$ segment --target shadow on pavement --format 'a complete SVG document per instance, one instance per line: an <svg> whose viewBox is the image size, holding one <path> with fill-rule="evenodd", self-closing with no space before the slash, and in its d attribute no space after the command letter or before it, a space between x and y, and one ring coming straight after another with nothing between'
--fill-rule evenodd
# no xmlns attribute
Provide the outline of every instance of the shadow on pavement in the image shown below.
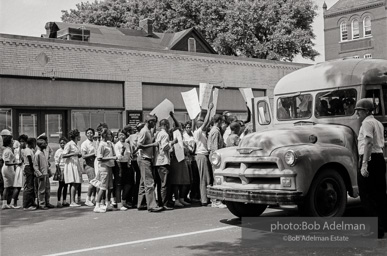
<svg viewBox="0 0 387 256"><path fill-rule="evenodd" d="M47 221L52 220L57 220L68 219L72 217L78 217L81 215L89 213L94 208L85 206L83 202L81 207L74 207L55 208L47 210L24 211L22 208L18 209L12 209L0 210L1 219L0 224L2 231L3 231L7 228L19 227L23 225L29 225ZM51 186L50 203L56 206L57 202L57 186ZM22 194L23 192L21 191L19 196L18 205L22 206L23 199ZM82 202L86 198L86 194L85 187L82 187ZM67 201L69 202L70 196L68 193L67 197Z"/></svg>

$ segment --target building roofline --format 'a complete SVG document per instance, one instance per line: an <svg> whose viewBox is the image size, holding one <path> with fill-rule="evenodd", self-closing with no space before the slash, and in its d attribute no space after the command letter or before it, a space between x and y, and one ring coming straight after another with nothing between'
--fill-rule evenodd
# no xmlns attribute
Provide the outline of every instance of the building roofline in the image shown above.
<svg viewBox="0 0 387 256"><path fill-rule="evenodd" d="M330 12L330 10L328 10L323 14L324 18L326 18L338 16L344 14L348 14L359 11L364 10L370 9L378 7L383 6L386 4L384 0L382 1L376 2L358 6L352 7L347 9L347 8ZM336 4L331 7L331 8L335 8L334 7L338 2Z"/></svg>
<svg viewBox="0 0 387 256"><path fill-rule="evenodd" d="M53 38L48 38L28 36L17 35L9 34L4 34L0 33L0 38L15 39L31 41L45 42L50 43L55 43L68 45L89 47L88 46L104 48L111 49L118 49L138 51L142 51L167 54L192 56L193 57L203 57L219 59L227 60L232 61L242 61L258 63L267 64L277 64L294 66L301 67L309 66L310 64L288 62L271 60L242 57L222 55L206 53L190 52L186 51L168 50L161 50L145 48L138 47L122 46L95 43L76 41L71 41Z"/></svg>

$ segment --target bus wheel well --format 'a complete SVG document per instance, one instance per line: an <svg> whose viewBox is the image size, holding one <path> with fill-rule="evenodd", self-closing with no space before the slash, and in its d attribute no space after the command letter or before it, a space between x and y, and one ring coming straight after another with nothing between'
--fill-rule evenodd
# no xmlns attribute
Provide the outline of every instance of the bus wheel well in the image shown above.
<svg viewBox="0 0 387 256"><path fill-rule="evenodd" d="M353 197L353 190L348 172L344 166L338 163L329 163L320 167L316 174L316 177L319 172L324 171L324 169L331 169L335 170L340 174L343 179L347 190L350 196Z"/></svg>

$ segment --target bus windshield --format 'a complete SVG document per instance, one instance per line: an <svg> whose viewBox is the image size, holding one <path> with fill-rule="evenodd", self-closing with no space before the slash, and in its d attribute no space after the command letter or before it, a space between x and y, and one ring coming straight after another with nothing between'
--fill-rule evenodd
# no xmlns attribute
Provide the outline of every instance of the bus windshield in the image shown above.
<svg viewBox="0 0 387 256"><path fill-rule="evenodd" d="M282 97L278 98L277 105L277 120L306 119L310 118L312 114L312 104L313 98L311 94L301 94L301 95L286 97Z"/></svg>

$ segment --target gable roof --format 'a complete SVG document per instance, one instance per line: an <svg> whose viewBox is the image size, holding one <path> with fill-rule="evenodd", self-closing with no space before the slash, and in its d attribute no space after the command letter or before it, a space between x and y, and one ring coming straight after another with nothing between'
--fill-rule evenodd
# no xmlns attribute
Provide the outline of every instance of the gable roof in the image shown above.
<svg viewBox="0 0 387 256"><path fill-rule="evenodd" d="M338 15L344 12L351 11L357 11L357 10L386 4L386 0L340 0L337 2L330 8L324 13L324 16L331 16Z"/></svg>
<svg viewBox="0 0 387 256"><path fill-rule="evenodd" d="M190 34L195 34L202 42L208 48L209 52L215 54L216 52L200 33L194 28L192 28L173 33L158 33L154 32L150 35L143 30L139 30L123 28L101 26L90 24L77 24L61 22L49 22L46 24L47 34L43 37L57 38L57 32L61 30L65 30L70 28L75 29L82 29L90 31L90 36L87 42L93 43L123 46L138 48L161 50L171 50L186 36Z"/></svg>

